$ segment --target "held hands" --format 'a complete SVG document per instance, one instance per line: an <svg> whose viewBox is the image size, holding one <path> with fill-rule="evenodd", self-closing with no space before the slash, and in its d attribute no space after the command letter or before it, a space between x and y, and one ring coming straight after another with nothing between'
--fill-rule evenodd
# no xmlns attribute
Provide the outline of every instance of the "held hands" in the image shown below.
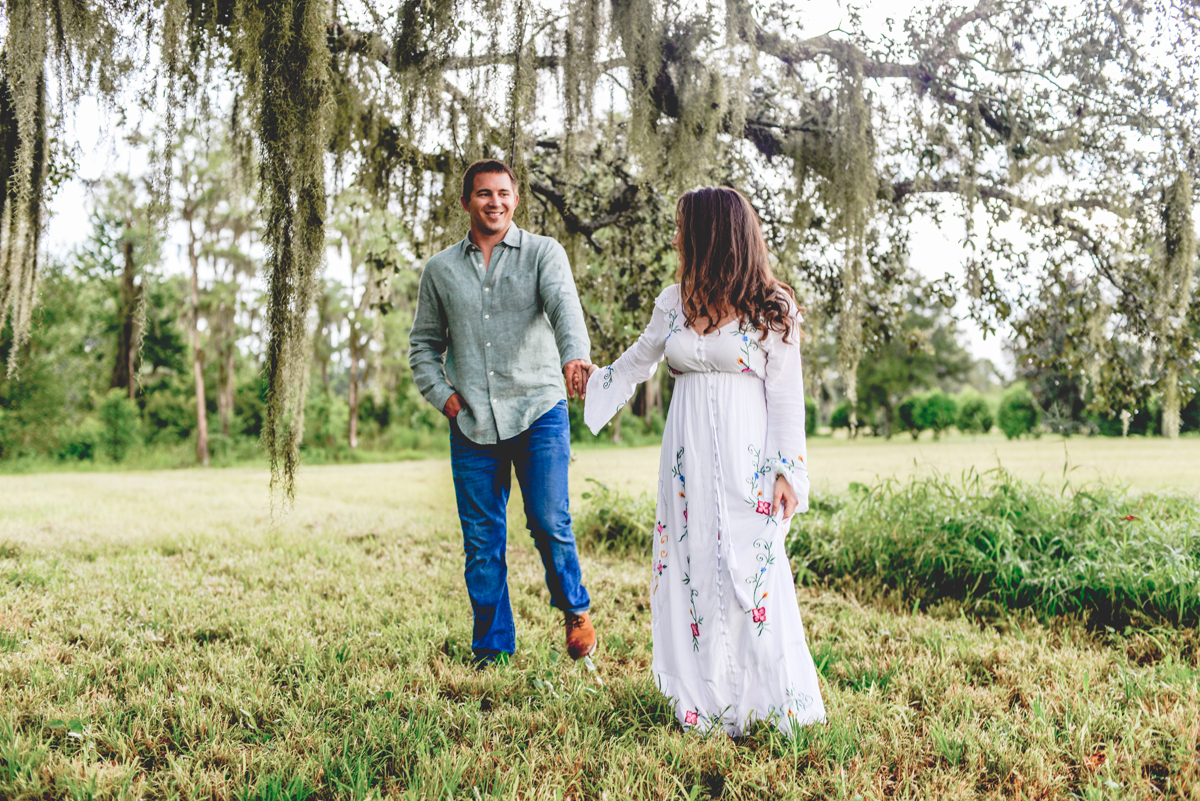
<svg viewBox="0 0 1200 801"><path fill-rule="evenodd" d="M782 518L785 520L795 513L798 503L798 497L788 481L782 476L777 476L774 489L774 500L772 510L772 515L777 514L782 507Z"/></svg>
<svg viewBox="0 0 1200 801"><path fill-rule="evenodd" d="M572 398L578 397L582 399L586 396L586 390L587 382L593 372L598 368L588 360L578 359L568 362L563 368L563 373L566 385L568 396Z"/></svg>

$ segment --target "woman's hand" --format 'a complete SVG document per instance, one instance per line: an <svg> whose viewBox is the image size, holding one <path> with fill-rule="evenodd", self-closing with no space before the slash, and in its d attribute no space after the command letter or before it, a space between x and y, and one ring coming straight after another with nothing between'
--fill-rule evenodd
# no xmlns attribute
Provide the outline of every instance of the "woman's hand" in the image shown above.
<svg viewBox="0 0 1200 801"><path fill-rule="evenodd" d="M781 475L776 478L774 490L774 499L772 511L773 515L779 513L782 506L782 518L786 520L795 513L799 503L798 497L788 481Z"/></svg>
<svg viewBox="0 0 1200 801"><path fill-rule="evenodd" d="M569 362L563 367L563 371L568 397L573 398L577 397L582 398L586 395L587 370L592 364L586 360L578 359Z"/></svg>

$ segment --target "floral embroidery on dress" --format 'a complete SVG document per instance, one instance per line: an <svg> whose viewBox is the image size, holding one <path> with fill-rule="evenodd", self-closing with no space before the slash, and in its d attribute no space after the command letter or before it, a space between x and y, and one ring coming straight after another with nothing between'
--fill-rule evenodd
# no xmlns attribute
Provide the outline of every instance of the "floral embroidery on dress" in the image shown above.
<svg viewBox="0 0 1200 801"><path fill-rule="evenodd" d="M696 600L700 593L694 589L690 589L690 612L692 619L690 626L693 644L693 651L699 652L699 645L698 640L700 632L700 627L703 623L703 618L697 614L696 607Z"/></svg>
<svg viewBox="0 0 1200 801"><path fill-rule="evenodd" d="M675 457L675 463L672 469L672 474L673 478L677 478L679 482L679 488L678 493L679 497L684 499L683 503L684 507L682 512L683 522L682 532L677 541L682 541L687 537L688 531L688 504L686 496L686 480L683 472L682 459L685 449L682 445L678 450Z"/></svg>
<svg viewBox="0 0 1200 801"><path fill-rule="evenodd" d="M769 517L773 524L778 525L778 521L772 514L772 503L764 497L764 493L761 487L762 481L773 474L771 460L763 457L760 449L750 445L747 449L752 457L753 471L751 476L747 478L746 483L750 486L749 494L746 499L747 504L754 508L755 512Z"/></svg>
<svg viewBox="0 0 1200 801"><path fill-rule="evenodd" d="M666 525L660 521L658 521L655 528L655 532L659 539L659 552L653 567L653 584L652 595L656 594L661 576L667 567L666 558L667 554L666 547L667 540Z"/></svg>
<svg viewBox="0 0 1200 801"><path fill-rule="evenodd" d="M773 544L766 538L759 538L753 544L757 552L755 558L760 566L759 570L746 579L746 583L751 585L753 608L746 613L751 614L753 623L757 624L757 631L758 637L769 631L766 616L766 609L763 602L769 593L765 590L767 568L775 563L772 551Z"/></svg>
<svg viewBox="0 0 1200 801"><path fill-rule="evenodd" d="M775 458L769 460L768 472L781 476L795 488L797 472L802 470L807 475L807 467L802 454L791 460L778 450Z"/></svg>
<svg viewBox="0 0 1200 801"><path fill-rule="evenodd" d="M668 314L668 327L669 331L667 335L668 339L673 334L679 333L682 330L678 323L679 311L678 309L672 309Z"/></svg>
<svg viewBox="0 0 1200 801"><path fill-rule="evenodd" d="M688 710L685 713L685 724L695 726L699 721L699 715L698 711Z"/></svg>
<svg viewBox="0 0 1200 801"><path fill-rule="evenodd" d="M737 328L737 334L740 335L742 342L740 349L741 355L737 360L738 365L740 365L742 373L751 372L753 371L750 365L751 359L750 355L752 351L756 352L761 349L757 341L751 339L748 334L755 330L744 323Z"/></svg>

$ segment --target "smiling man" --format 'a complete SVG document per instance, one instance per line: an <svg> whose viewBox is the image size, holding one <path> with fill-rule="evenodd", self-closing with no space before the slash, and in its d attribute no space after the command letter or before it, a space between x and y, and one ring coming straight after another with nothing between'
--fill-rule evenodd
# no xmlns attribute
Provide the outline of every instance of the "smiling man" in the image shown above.
<svg viewBox="0 0 1200 801"><path fill-rule="evenodd" d="M514 467L522 492L528 527L542 559L552 605L564 611L568 654L576 660L594 651L596 638L588 613L590 599L582 580L568 506L569 429L565 395L584 394L591 346L566 253L556 240L522 231L511 220L519 201L515 174L503 161L486 160L473 163L464 174L460 202L471 220L467 238L430 258L421 277L417 309L410 339L410 364L420 393L450 419L452 468L465 549L465 578L474 613L473 650L477 665L482 667L515 651L515 629L507 586L506 545L506 509Z"/></svg>

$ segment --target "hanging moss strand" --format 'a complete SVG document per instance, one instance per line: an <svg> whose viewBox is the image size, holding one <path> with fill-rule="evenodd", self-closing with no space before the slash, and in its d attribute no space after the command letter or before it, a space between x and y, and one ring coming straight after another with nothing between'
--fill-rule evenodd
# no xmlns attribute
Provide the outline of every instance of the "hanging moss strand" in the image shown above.
<svg viewBox="0 0 1200 801"><path fill-rule="evenodd" d="M855 65L841 85L837 100L837 116L832 145L834 164L839 177L828 185L827 204L835 215L835 229L842 241L843 249L838 316L838 362L846 398L850 411L850 437L857 434L857 372L863 350L864 269L866 233L872 214L877 182L873 162L873 145L870 130L870 109L865 98L860 69Z"/></svg>
<svg viewBox="0 0 1200 801"><path fill-rule="evenodd" d="M3 149L0 159L0 171L4 180L4 200L0 215L0 326L7 319L11 323L14 341L6 368L10 377L16 374L23 345L28 338L35 292L37 256L41 233L47 134L45 105L46 101L45 63L47 55L47 22L44 7L35 0L21 0L9 4L8 32L2 53L3 99L0 103L0 139Z"/></svg>
<svg viewBox="0 0 1200 801"><path fill-rule="evenodd" d="M304 423L304 401L307 384L309 340L307 318L313 300L316 274L322 262L326 200L324 168L324 125L329 81L326 42L326 5L318 0L260 0L257 8L259 27L258 66L261 77L258 135L261 149L262 200L267 211L263 238L267 249L266 270L268 290L266 375L269 387L263 436L270 461L273 489L281 489L288 500L293 497Z"/></svg>

